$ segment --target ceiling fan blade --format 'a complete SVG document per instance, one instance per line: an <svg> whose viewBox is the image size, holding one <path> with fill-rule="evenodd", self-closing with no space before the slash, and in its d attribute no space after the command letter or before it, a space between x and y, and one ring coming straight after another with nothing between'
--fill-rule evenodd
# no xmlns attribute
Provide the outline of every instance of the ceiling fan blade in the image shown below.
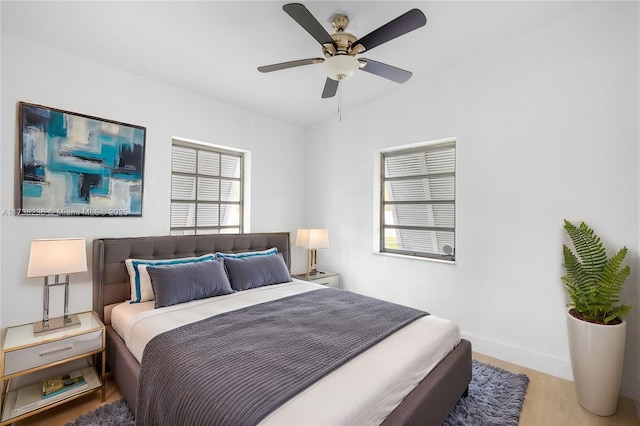
<svg viewBox="0 0 640 426"><path fill-rule="evenodd" d="M305 59L286 62L274 64L263 66L257 67L258 71L264 73L276 71L295 67L313 64L325 62L323 58L309 58L309 59Z"/></svg>
<svg viewBox="0 0 640 426"><path fill-rule="evenodd" d="M361 61L367 62L365 66L360 69L362 70L393 81L399 83L403 83L410 79L412 75L412 73L403 69L398 68L387 64L364 58L360 58L360 62Z"/></svg>
<svg viewBox="0 0 640 426"><path fill-rule="evenodd" d="M283 5L283 10L289 15L313 37L322 45L327 44L334 45L334 41L330 35L309 11L304 5L297 3L292 3Z"/></svg>
<svg viewBox="0 0 640 426"><path fill-rule="evenodd" d="M328 98L332 97L336 95L339 83L339 81L328 78L327 77L325 84L322 94L322 98Z"/></svg>
<svg viewBox="0 0 640 426"><path fill-rule="evenodd" d="M352 43L353 49L360 53L371 50L375 47L423 26L426 24L426 16L418 9L411 9L411 10L384 25L361 38ZM357 45L361 45L364 49L358 50Z"/></svg>

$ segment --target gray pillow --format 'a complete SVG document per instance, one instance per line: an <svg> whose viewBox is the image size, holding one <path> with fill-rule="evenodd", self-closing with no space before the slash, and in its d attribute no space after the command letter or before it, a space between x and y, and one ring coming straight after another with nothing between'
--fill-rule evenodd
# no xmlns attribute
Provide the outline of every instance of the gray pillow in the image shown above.
<svg viewBox="0 0 640 426"><path fill-rule="evenodd" d="M168 265L148 266L147 271L150 277L155 299L155 308L163 307L200 299L232 293L233 291L225 271L222 259L193 263L189 263Z"/></svg>
<svg viewBox="0 0 640 426"><path fill-rule="evenodd" d="M288 282L291 282L291 276L281 253L265 256L241 258L224 258L224 263L233 289L238 291L263 286Z"/></svg>

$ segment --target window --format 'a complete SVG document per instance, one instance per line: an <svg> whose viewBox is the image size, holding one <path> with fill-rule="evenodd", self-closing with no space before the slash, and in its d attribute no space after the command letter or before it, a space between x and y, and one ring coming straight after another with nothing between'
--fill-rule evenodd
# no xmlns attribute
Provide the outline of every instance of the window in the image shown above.
<svg viewBox="0 0 640 426"><path fill-rule="evenodd" d="M380 236L379 247L382 252L455 261L455 139L446 141L381 152L380 162L381 168L380 197Z"/></svg>
<svg viewBox="0 0 640 426"><path fill-rule="evenodd" d="M243 233L244 153L202 144L173 140L172 145L171 180L171 213L170 226L172 235L214 234L223 233Z"/></svg>

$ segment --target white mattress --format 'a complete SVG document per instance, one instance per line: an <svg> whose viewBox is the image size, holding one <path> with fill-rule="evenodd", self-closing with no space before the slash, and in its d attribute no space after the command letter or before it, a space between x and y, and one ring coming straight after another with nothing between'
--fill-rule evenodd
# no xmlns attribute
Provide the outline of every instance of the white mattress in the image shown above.
<svg viewBox="0 0 640 426"><path fill-rule="evenodd" d="M429 314L406 326L320 380L290 400L262 421L261 425L293 425L308 424L311 418L314 425L347 425L380 424L400 403L406 396L460 341L458 324ZM154 302L131 304L124 302L112 310L111 323L136 358L140 362L145 345L155 336L165 331L221 313L303 292L312 291L324 286L297 280L290 283L268 286L217 297L205 299L154 310Z"/></svg>

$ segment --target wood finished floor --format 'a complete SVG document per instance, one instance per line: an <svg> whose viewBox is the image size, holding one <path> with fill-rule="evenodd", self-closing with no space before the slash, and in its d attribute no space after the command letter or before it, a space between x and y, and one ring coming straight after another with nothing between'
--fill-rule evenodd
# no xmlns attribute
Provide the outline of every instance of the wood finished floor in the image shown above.
<svg viewBox="0 0 640 426"><path fill-rule="evenodd" d="M633 402L626 398L620 397L617 413L609 417L599 417L588 412L578 404L573 383L568 381L480 354L474 353L474 359L517 373L523 373L528 375L530 382L524 404L519 426L568 426L572 425L589 426L629 426L640 425L640 421L636 414ZM66 404L15 423L16 426L60 426L74 421L76 417L100 406L100 392L95 392L91 394ZM122 397L113 379L108 375L107 381L106 404Z"/></svg>
<svg viewBox="0 0 640 426"><path fill-rule="evenodd" d="M629 426L640 425L640 421L636 414L634 405L632 400L620 396L616 414L608 417L600 417L589 412L580 406L578 402L573 382L545 374L523 367L492 358L481 354L474 353L474 359L520 374L526 374L530 380L520 420L519 426L568 426L572 425L589 426Z"/></svg>

